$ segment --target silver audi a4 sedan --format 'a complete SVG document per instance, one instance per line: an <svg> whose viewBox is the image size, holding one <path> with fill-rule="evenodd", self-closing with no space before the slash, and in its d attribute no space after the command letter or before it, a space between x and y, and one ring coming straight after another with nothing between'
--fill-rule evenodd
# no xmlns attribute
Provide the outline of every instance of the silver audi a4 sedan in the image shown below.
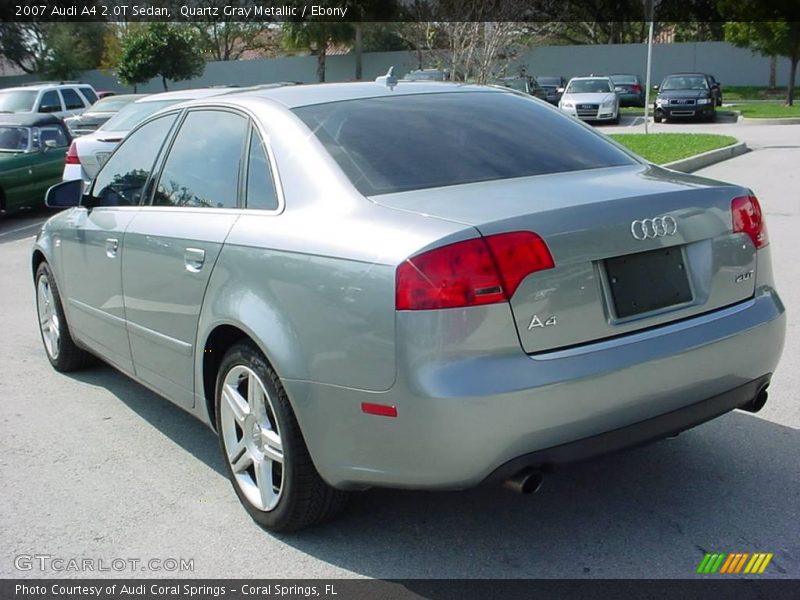
<svg viewBox="0 0 800 600"><path fill-rule="evenodd" d="M759 410L783 346L786 315L773 283L767 232L758 201L750 189L664 169L642 161L584 124L539 100L490 86L385 82L284 87L215 96L165 108L135 128L108 159L84 196L81 181L63 182L48 191L49 206L70 207L49 219L36 239L32 262L39 321L47 357L58 371L78 369L94 354L204 421L216 431L233 488L249 514L268 530L293 530L321 521L341 509L349 491L371 488L460 489L495 480L521 492L535 491L545 470L665 437L736 409Z"/></svg>

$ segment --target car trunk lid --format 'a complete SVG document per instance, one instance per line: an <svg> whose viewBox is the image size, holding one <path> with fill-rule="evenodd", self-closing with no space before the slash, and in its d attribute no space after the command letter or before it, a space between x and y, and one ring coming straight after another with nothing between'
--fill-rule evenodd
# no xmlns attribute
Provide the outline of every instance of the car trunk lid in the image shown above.
<svg viewBox="0 0 800 600"><path fill-rule="evenodd" d="M551 251L556 267L530 274L521 283L509 302L524 351L535 353L581 344L664 324L736 303L753 295L757 252L745 235L732 233L731 200L748 190L651 166L638 165L471 184L375 196L370 199L381 205L472 225L484 236L511 231L532 231L540 235Z"/></svg>

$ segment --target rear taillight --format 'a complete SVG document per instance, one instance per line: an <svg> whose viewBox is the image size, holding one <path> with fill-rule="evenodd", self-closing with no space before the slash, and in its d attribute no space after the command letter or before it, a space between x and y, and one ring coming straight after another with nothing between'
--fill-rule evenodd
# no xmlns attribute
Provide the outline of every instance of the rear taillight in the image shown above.
<svg viewBox="0 0 800 600"><path fill-rule="evenodd" d="M536 271L552 268L554 264L551 254L544 241L533 232L510 232L460 242L435 249L410 258L398 267L396 278L396 310L424 310L473 306L503 302L510 299L523 279Z"/></svg>
<svg viewBox="0 0 800 600"><path fill-rule="evenodd" d="M80 164L80 162L75 141L72 141L66 154L65 159L65 164Z"/></svg>
<svg viewBox="0 0 800 600"><path fill-rule="evenodd" d="M741 196L733 199L731 203L732 219L732 228L734 233L744 233L748 235L757 249L764 247L769 243L766 226L760 204L755 196Z"/></svg>
<svg viewBox="0 0 800 600"><path fill-rule="evenodd" d="M635 93L639 93L642 91L642 87L639 85L634 85L630 87L631 91Z"/></svg>

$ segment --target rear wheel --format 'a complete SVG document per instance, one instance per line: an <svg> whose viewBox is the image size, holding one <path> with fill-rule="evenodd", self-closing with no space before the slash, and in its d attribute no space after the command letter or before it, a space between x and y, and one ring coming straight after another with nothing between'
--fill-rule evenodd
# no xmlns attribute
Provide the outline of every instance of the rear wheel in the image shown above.
<svg viewBox="0 0 800 600"><path fill-rule="evenodd" d="M87 364L90 355L76 345L71 336L64 313L56 283L48 264L44 262L39 265L36 274L36 302L40 332L48 359L55 369L62 372L74 371L83 367Z"/></svg>
<svg viewBox="0 0 800 600"><path fill-rule="evenodd" d="M664 118L662 113L660 111L656 110L654 114L654 122L657 123L661 123Z"/></svg>
<svg viewBox="0 0 800 600"><path fill-rule="evenodd" d="M250 341L235 344L224 356L218 373L216 389L216 416L220 445L228 474L239 500L250 515L260 526L272 531L294 531L330 518L344 507L348 493L333 489L323 481L313 464L296 418L282 384L259 350Z"/></svg>

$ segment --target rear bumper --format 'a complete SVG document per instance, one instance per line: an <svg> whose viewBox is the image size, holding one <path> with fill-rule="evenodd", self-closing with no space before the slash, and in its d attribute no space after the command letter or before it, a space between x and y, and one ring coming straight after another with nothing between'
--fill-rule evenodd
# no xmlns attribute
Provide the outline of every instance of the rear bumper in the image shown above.
<svg viewBox="0 0 800 600"><path fill-rule="evenodd" d="M477 485L504 466L542 462L570 462L625 447L627 437L633 445L695 425L747 402L761 377L775 369L782 350L785 332L785 313L779 297L772 288L762 287L754 298L725 309L644 331L574 348L532 356L522 353L508 306L494 305L454 311L430 311L430 315L398 313L398 374L394 387L384 392L371 392L303 381L284 381L313 459L323 478L335 487L355 489L372 486L427 489L461 489ZM365 415L359 410L362 402L395 405L399 416L394 418ZM496 348L489 356L484 348Z"/></svg>
<svg viewBox="0 0 800 600"><path fill-rule="evenodd" d="M487 477L484 483L494 483L503 482L523 469L530 468L545 471L550 471L557 467L638 446L674 435L748 404L769 385L772 374L768 374L733 389L679 409L633 424L587 438L530 453L511 460L500 467Z"/></svg>

